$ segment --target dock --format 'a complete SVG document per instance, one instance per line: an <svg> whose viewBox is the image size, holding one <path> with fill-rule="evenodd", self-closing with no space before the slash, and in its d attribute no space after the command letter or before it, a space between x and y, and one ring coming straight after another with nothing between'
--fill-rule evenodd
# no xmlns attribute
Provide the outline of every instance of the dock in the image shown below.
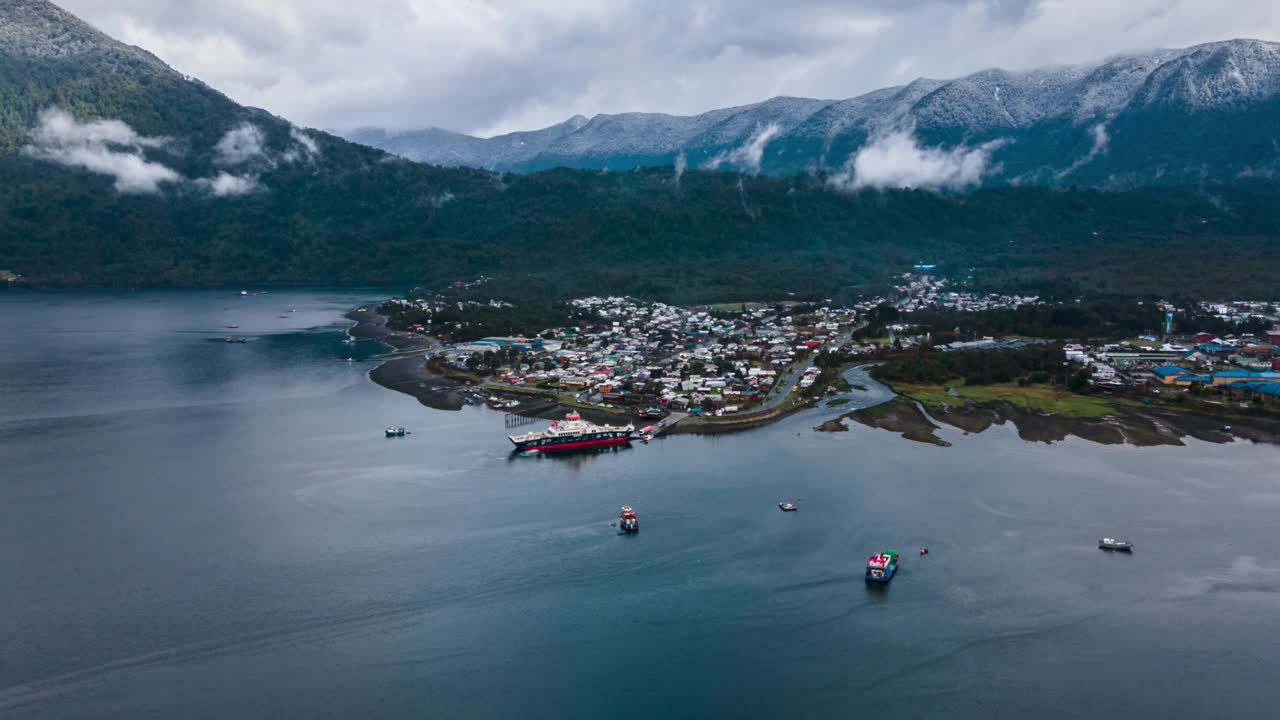
<svg viewBox="0 0 1280 720"><path fill-rule="evenodd" d="M679 412L672 412L667 416L653 425L653 430L650 435L655 438L671 430L677 424L688 417L689 413Z"/></svg>

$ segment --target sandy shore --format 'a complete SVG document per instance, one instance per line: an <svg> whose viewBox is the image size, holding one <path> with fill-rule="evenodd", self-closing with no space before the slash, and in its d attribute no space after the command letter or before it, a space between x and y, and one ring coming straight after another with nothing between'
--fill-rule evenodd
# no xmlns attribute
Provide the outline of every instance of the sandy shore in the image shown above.
<svg viewBox="0 0 1280 720"><path fill-rule="evenodd" d="M383 387L413 396L426 406L444 410L460 410L463 406L463 384L430 371L425 362L424 353L439 344L436 340L415 334L398 332L387 327L387 318L376 312L375 307L367 306L362 309L354 309L344 316L356 323L347 331L351 337L380 341L396 352L405 355L387 359L369 373L370 379Z"/></svg>

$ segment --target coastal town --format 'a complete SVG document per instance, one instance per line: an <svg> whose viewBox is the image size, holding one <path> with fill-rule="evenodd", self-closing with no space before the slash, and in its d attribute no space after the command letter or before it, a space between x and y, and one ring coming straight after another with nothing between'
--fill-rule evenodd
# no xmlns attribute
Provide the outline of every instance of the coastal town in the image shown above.
<svg viewBox="0 0 1280 720"><path fill-rule="evenodd" d="M433 340L418 358L427 371L463 384L463 403L482 403L513 412L548 406L658 420L673 414L702 429L750 427L823 402L842 403L850 387L842 372L857 365L891 363L908 352L957 353L1014 352L1041 346L1058 351L1062 366L1056 391L1146 397L1164 404L1185 394L1205 409L1214 404L1267 409L1280 407L1280 305L1261 301L1203 302L1184 310L1162 301L1150 306L1151 328L1132 337L1044 338L1012 335L969 337L928 331L915 321L929 313L946 312L961 317L1051 305L1035 295L983 293L955 285L917 266L886 294L862 298L844 307L827 301L740 302L686 307L622 296L596 296L573 299L565 304L568 322L523 334L466 337L468 313L512 313L515 304L494 298L461 300L441 295L391 299L379 309L404 333ZM1232 332L1201 332L1193 318L1207 318ZM473 293L487 282L482 278L464 284ZM889 316L894 320L877 325L875 319Z"/></svg>
<svg viewBox="0 0 1280 720"><path fill-rule="evenodd" d="M496 336L445 345L426 354L426 362L445 371L476 377L486 389L567 395L572 402L606 410L626 410L642 416L660 416L670 411L719 417L756 410L788 395L779 389L810 394L819 381L822 354L855 350L849 339L859 317L856 309L784 303L773 305L755 303L687 308L624 297L588 297L570 301L579 321L575 326L548 328L532 336ZM409 331L425 333L428 325L419 321L408 326ZM413 302L401 299L389 302L403 306Z"/></svg>

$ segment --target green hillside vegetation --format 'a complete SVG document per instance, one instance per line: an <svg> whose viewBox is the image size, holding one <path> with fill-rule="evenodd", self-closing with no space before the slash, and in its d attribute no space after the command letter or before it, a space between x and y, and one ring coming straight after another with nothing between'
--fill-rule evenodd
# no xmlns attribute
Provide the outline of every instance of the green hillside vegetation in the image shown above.
<svg viewBox="0 0 1280 720"><path fill-rule="evenodd" d="M1189 191L1057 192L1033 189L984 190L964 197L905 191L834 194L812 179L749 178L743 200L735 177L688 172L677 191L668 172L651 170L609 175L563 170L501 179L481 172L369 160L366 152L334 142L318 167L287 167L262 175L263 190L246 196L217 198L178 188L155 195L121 195L108 179L14 155L0 161L0 257L5 265L40 283L132 286L246 283L433 283L482 273L498 277L498 288L531 285L561 294L610 291L687 301L750 297L823 296L886 281L922 256L951 266L977 268L993 283L1014 284L1061 276L1125 293L1264 294L1274 288L1280 256L1272 250L1275 224L1270 196L1241 193L1229 214Z"/></svg>
<svg viewBox="0 0 1280 720"><path fill-rule="evenodd" d="M429 285L481 274L495 276L494 294L553 298L588 293L626 293L678 302L840 297L881 286L922 258L999 287L1061 281L1124 293L1265 294L1273 291L1280 264L1273 241L1280 226L1280 191L1267 183L1214 190L1164 188L1115 193L1004 187L957 195L904 190L830 191L822 177L741 177L725 173L687 172L677 184L671 167L619 172L552 170L525 176L418 165L311 130L319 155L283 162L296 128L264 111L242 107L200 82L187 79L144 51L121 45L41 0L0 0L8 25L0 28L0 265L39 285L155 286L290 283ZM143 151L189 180L163 185L157 194L121 194L110 177L39 160L21 152L42 109L62 107L81 120L119 119L144 136L171 138L168 145ZM234 171L255 177L259 189L247 195L215 197L190 180L220 173L212 148L224 134L247 121L264 133L263 158Z"/></svg>

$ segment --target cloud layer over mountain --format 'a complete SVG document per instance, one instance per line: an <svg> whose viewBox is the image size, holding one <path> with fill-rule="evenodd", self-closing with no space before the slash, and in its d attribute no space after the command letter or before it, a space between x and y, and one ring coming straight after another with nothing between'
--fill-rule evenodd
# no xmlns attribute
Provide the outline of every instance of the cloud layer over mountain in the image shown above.
<svg viewBox="0 0 1280 720"><path fill-rule="evenodd" d="M990 141L975 147L962 146L949 149L922 147L910 130L896 130L881 137L875 138L850 158L843 170L830 178L831 184L842 189L858 189L864 187L938 189L962 189L978 184L991 169L991 153L1005 143L1000 140Z"/></svg>
<svg viewBox="0 0 1280 720"><path fill-rule="evenodd" d="M161 148L170 142L167 138L141 136L125 123L117 120L98 120L82 123L63 110L52 108L41 113L38 126L31 132L31 143L23 151L31 157L73 167L78 167L114 178L116 190L127 193L158 193L161 183L176 183L183 179L179 173L163 164L149 161L143 155L144 148Z"/></svg>
<svg viewBox="0 0 1280 720"><path fill-rule="evenodd" d="M253 123L243 122L229 129L212 148L212 161L215 166L240 167L235 173L220 169L209 177L189 178L162 161L145 156L147 150L172 151L177 144L172 138L142 136L126 123L116 119L98 119L80 122L62 108L50 107L40 113L38 123L29 134L30 143L21 148L24 154L35 159L86 170L113 178L116 191L128 194L153 194L161 192L164 185L189 185L216 197L243 195L259 190L258 172L276 167L280 162L289 163L318 156L319 150L314 140L297 127L290 128L290 145L285 152L274 155L266 149L264 130Z"/></svg>
<svg viewBox="0 0 1280 720"><path fill-rule="evenodd" d="M483 134L548 126L572 115L644 110L683 114L748 103L779 94L838 99L921 77L955 77L993 66L1015 70L1048 64L1089 62L1114 52L1188 45L1234 37L1280 40L1280 5L1266 0L925 0L798 0L788 3L747 0L680 1L488 0L370 0L360 4L323 0L64 0L61 4L118 38L150 49L168 63L223 90L240 102L268 108L305 125L340 128L363 126L402 128L433 126Z"/></svg>

